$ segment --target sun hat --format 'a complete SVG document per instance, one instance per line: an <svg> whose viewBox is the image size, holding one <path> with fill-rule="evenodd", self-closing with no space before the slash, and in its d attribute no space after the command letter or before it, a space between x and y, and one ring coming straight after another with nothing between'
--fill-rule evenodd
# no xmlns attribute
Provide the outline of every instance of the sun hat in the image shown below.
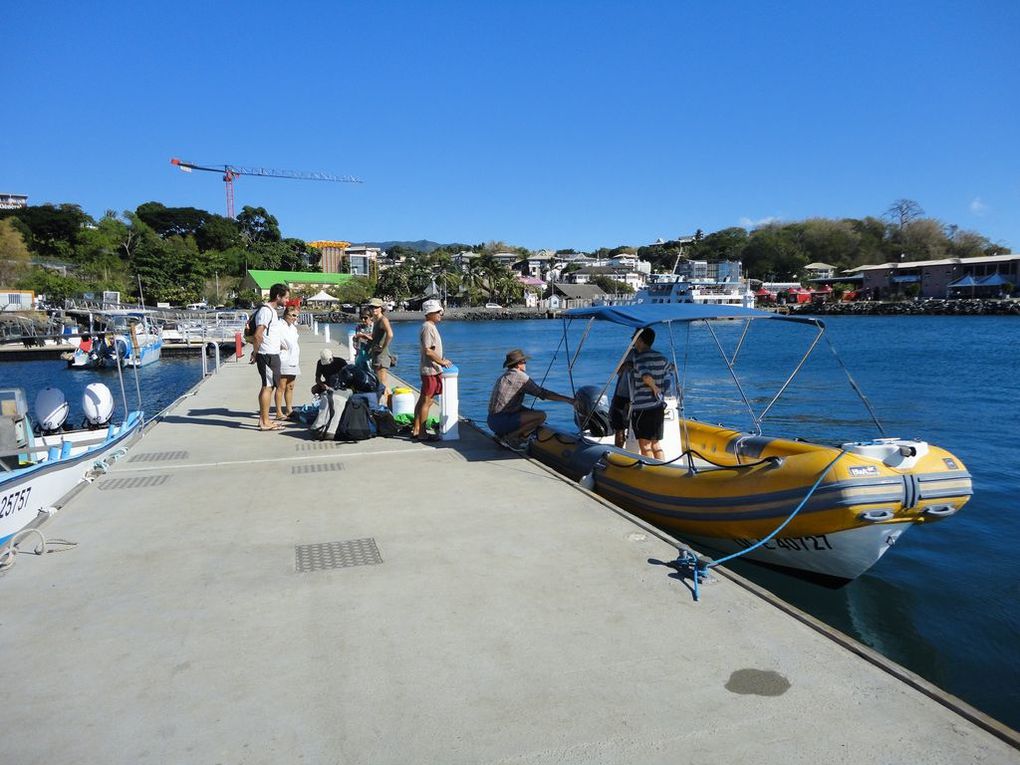
<svg viewBox="0 0 1020 765"><path fill-rule="evenodd" d="M379 298L375 297L368 300L368 305L372 307L383 307L383 301Z"/></svg>
<svg viewBox="0 0 1020 765"><path fill-rule="evenodd" d="M440 301L435 299L430 299L423 302L422 309L426 315L436 312L443 312L443 307Z"/></svg>
<svg viewBox="0 0 1020 765"><path fill-rule="evenodd" d="M327 348L320 351L320 359L322 363L327 364L331 363L334 358L333 352Z"/></svg>
<svg viewBox="0 0 1020 765"><path fill-rule="evenodd" d="M531 358L524 353L522 349L513 349L507 353L503 366L508 368Z"/></svg>

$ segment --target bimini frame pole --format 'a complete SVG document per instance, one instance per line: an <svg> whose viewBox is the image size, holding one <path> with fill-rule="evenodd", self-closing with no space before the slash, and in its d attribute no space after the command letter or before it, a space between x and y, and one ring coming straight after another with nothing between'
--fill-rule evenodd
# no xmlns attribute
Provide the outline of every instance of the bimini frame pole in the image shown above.
<svg viewBox="0 0 1020 765"><path fill-rule="evenodd" d="M760 423L792 382L796 375L797 375L820 340L825 331L824 326L816 321L814 323L818 332L811 344L800 361L787 379L766 407L762 410L758 424L760 433Z"/></svg>

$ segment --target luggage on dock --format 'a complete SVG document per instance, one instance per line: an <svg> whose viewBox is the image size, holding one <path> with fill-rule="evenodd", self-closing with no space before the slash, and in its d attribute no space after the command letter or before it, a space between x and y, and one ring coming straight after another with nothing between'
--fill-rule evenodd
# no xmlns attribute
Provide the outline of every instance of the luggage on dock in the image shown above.
<svg viewBox="0 0 1020 765"><path fill-rule="evenodd" d="M375 410L380 406L379 395L375 390L367 392L360 392L352 393L350 397L352 399L359 399L364 400L370 410Z"/></svg>
<svg viewBox="0 0 1020 765"><path fill-rule="evenodd" d="M371 414L371 409L363 396L356 394L349 398L341 415L335 436L335 441L358 441L365 440L374 436L374 427Z"/></svg>
<svg viewBox="0 0 1020 765"><path fill-rule="evenodd" d="M326 391L319 395L318 413L315 419L311 424L313 439L318 440L324 440L328 437L330 427L335 415L335 409L333 395L333 391Z"/></svg>
<svg viewBox="0 0 1020 765"><path fill-rule="evenodd" d="M399 431L399 427L392 412L387 407L377 407L371 410L371 414L376 428L376 434L381 437L392 437L397 435Z"/></svg>

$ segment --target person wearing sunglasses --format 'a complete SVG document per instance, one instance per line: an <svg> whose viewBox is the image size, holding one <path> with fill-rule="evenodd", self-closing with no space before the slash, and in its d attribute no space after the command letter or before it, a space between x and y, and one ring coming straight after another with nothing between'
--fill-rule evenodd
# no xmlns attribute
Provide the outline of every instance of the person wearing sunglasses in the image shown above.
<svg viewBox="0 0 1020 765"><path fill-rule="evenodd" d="M299 316L297 308L288 306L284 312L281 336L280 371L280 383L277 387L275 394L276 418L278 422L287 420L293 412L293 393L296 377L300 374L299 365L299 348L297 324Z"/></svg>

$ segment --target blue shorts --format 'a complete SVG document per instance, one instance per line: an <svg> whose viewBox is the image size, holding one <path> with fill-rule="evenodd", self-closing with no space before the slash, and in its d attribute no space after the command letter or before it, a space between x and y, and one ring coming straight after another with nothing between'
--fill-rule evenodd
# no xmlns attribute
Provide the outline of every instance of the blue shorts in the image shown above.
<svg viewBox="0 0 1020 765"><path fill-rule="evenodd" d="M489 413L487 421L488 426L496 436L502 436L520 429L521 425L521 411L515 412Z"/></svg>

